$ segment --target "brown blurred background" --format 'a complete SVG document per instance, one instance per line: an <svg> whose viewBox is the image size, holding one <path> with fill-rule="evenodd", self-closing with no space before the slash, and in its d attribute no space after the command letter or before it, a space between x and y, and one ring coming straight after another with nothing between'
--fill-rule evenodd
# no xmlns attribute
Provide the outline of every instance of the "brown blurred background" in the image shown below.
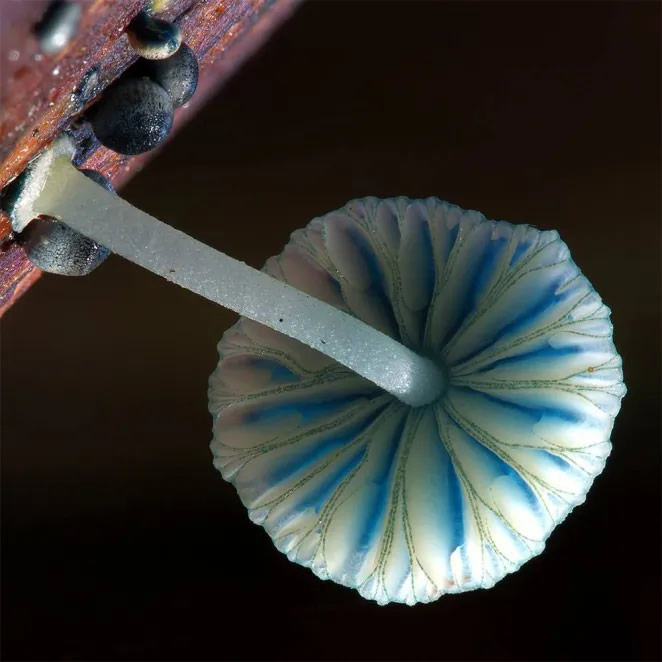
<svg viewBox="0 0 662 662"><path fill-rule="evenodd" d="M3 659L172 660L243 659L573 659L660 659L660 9L657 2L309 2L191 124L121 194L132 203L201 240L257 267L281 249L292 230L357 196L434 195L495 218L559 229L576 261L610 306L629 391L613 432L614 453L585 503L553 534L544 553L490 590L444 597L432 605L380 607L287 561L247 516L234 491L211 466L207 379L217 363L215 345L235 316L116 257L85 279L46 276L8 314L2 324L2 649Z"/></svg>

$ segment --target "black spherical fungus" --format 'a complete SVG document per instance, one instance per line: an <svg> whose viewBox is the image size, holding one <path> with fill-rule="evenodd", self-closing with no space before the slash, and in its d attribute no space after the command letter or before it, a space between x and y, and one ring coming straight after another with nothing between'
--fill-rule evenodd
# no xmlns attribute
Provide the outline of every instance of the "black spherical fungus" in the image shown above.
<svg viewBox="0 0 662 662"><path fill-rule="evenodd" d="M182 43L177 52L168 58L160 60L149 60L141 58L130 69L128 73L130 77L136 77L145 76L161 86L170 96L175 107L181 106L188 102L195 92L198 81L198 64L196 56L186 43Z"/></svg>
<svg viewBox="0 0 662 662"><path fill-rule="evenodd" d="M71 276L81 276L89 274L108 257L111 251L56 220L38 218L32 221L18 237L18 242L24 249L31 262L44 271L55 274Z"/></svg>
<svg viewBox="0 0 662 662"><path fill-rule="evenodd" d="M172 128L174 113L173 103L167 92L159 85L145 76L134 78L123 78L106 90L102 98L91 110L89 118L94 132L99 141L111 150L127 155L136 155L153 149L164 141Z"/></svg>
<svg viewBox="0 0 662 662"><path fill-rule="evenodd" d="M181 44L181 32L177 26L167 21L153 17L147 12L143 10L136 15L127 28L127 34L131 45L138 54L147 59L156 60L167 58L174 54L179 48Z"/></svg>
<svg viewBox="0 0 662 662"><path fill-rule="evenodd" d="M57 220L38 218L31 221L23 231L17 235L17 241L24 249L31 262L44 271L60 275L75 276L87 275L103 262L110 254L109 250ZM107 190L114 193L114 189L108 180L99 173L91 170L82 170L81 172Z"/></svg>

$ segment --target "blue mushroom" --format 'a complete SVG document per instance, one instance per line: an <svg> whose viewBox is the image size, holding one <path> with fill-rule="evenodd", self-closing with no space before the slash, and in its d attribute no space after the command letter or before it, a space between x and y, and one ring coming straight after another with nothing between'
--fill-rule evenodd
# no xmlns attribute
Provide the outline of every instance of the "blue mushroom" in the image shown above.
<svg viewBox="0 0 662 662"><path fill-rule="evenodd" d="M219 342L220 363L210 379L210 410L214 417L212 449L216 468L235 486L252 520L265 528L279 550L320 577L354 588L378 604L431 602L444 594L490 587L542 551L550 532L583 500L611 451L610 433L624 393L621 360L613 344L609 310L576 265L556 232L491 220L434 198L414 199L359 199L295 232L283 252L265 264L267 273L360 319L437 363L445 377L443 390L433 402L411 407L317 350L244 317Z"/></svg>

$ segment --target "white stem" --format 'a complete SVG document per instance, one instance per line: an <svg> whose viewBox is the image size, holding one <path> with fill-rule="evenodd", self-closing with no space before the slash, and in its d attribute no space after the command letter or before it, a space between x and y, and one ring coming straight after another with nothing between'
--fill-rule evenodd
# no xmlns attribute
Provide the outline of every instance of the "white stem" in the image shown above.
<svg viewBox="0 0 662 662"><path fill-rule="evenodd" d="M160 276L238 313L290 336L331 357L412 406L427 404L437 398L442 391L444 378L439 368L429 359L421 357L391 338L349 315L214 249L159 221L105 190L76 170L65 156L54 159L42 189L32 205L35 212L54 217L114 252Z"/></svg>

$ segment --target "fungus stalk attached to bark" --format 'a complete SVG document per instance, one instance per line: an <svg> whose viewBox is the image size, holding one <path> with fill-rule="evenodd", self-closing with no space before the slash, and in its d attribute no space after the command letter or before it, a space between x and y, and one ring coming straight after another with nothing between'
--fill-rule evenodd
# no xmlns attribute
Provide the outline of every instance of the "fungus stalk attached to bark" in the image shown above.
<svg viewBox="0 0 662 662"><path fill-rule="evenodd" d="M445 376L442 369L429 359L418 355L403 345L359 320L274 278L220 252L159 221L105 190L79 172L71 163L69 150L59 144L41 156L30 169L12 215L15 230L20 231L35 216L43 214L57 219L115 253L195 293L298 340L331 357L413 407L427 404L439 397L445 388Z"/></svg>

